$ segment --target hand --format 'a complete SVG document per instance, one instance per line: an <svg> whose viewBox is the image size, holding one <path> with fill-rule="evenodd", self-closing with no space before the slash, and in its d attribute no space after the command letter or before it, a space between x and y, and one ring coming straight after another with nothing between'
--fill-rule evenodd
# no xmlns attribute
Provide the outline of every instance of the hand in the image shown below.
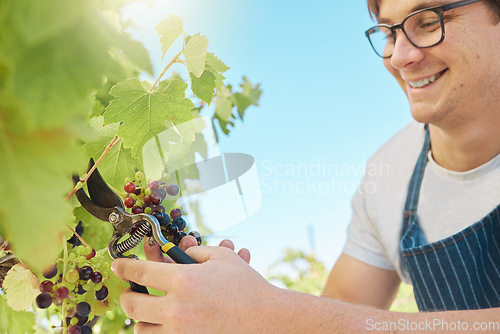
<svg viewBox="0 0 500 334"><path fill-rule="evenodd" d="M128 287L121 295L120 302L123 309L130 317L138 321L135 328L136 333L261 333L267 319L266 305L274 299L270 296L279 288L274 287L255 271L239 256L228 247L215 247L201 246L189 247L185 252L199 263L190 265L125 259L118 259L113 262L112 269L118 277L166 292L164 296L153 296L132 292Z"/></svg>
<svg viewBox="0 0 500 334"><path fill-rule="evenodd" d="M159 245L150 246L148 242L144 242L144 249L147 259L151 261L172 263L173 261L161 251ZM179 244L179 248L185 251L190 247L197 246L197 241L192 235L188 235L183 238ZM246 263L250 263L250 253L247 248L243 248L237 253ZM235 247L232 241L225 238L219 245L221 247L225 247L230 249L234 251Z"/></svg>

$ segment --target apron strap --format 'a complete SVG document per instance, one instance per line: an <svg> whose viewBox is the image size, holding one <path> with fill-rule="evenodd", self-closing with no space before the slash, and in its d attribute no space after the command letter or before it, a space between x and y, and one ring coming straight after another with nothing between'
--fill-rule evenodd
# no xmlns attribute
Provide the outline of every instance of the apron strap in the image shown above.
<svg viewBox="0 0 500 334"><path fill-rule="evenodd" d="M417 211L418 202L420 190L425 168L428 160L428 153L431 147L430 142L429 126L426 123L426 130L425 137L422 149L419 156L411 178L404 208L403 219L403 224L401 234L401 238L404 236L415 216Z"/></svg>

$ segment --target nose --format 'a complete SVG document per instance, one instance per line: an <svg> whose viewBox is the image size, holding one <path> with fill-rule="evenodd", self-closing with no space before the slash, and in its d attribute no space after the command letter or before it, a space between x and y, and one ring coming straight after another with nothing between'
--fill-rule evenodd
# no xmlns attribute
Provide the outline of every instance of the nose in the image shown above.
<svg viewBox="0 0 500 334"><path fill-rule="evenodd" d="M419 61L423 58L424 54L423 49L415 47L408 39L406 35L400 29L396 34L396 38L392 55L390 59L391 66L399 70L404 69L413 64Z"/></svg>

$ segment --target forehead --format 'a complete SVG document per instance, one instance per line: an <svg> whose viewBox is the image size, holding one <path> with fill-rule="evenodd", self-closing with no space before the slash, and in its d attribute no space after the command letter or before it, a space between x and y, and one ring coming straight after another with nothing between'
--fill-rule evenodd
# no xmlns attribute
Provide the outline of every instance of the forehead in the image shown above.
<svg viewBox="0 0 500 334"><path fill-rule="evenodd" d="M440 5L451 2L446 0L379 0L379 12L378 19L379 23L392 23L401 22L406 16L415 11L422 9Z"/></svg>

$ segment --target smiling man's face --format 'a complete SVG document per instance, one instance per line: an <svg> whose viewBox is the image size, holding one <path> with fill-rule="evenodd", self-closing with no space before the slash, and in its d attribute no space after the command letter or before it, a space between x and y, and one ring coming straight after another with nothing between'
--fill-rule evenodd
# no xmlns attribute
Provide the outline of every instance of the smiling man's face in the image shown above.
<svg viewBox="0 0 500 334"><path fill-rule="evenodd" d="M483 1L444 12L445 38L441 44L430 48L420 49L413 46L399 30L397 34L397 38L392 57L384 60L384 65L396 79L407 95L413 116L417 121L445 127L455 125L476 117L481 113L492 109L499 110L500 102L500 24L494 25L491 12ZM390 24L398 23L417 8L430 7L452 2L440 0L429 1L419 0L382 0L380 6L379 19Z"/></svg>

